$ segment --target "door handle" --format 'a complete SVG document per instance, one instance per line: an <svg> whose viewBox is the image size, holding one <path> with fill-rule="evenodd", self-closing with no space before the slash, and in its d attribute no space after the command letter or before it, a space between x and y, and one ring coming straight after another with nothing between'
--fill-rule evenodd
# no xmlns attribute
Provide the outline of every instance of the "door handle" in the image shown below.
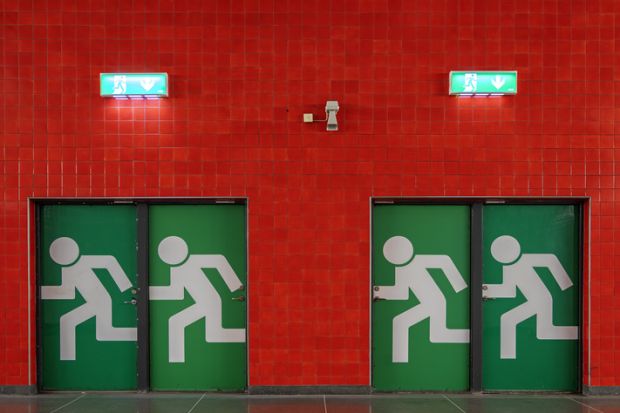
<svg viewBox="0 0 620 413"><path fill-rule="evenodd" d="M132 299L128 301L125 301L122 303L127 304L135 305L137 304L137 300L134 298L132 298Z"/></svg>
<svg viewBox="0 0 620 413"><path fill-rule="evenodd" d="M245 296L241 295L243 296L233 297L232 300L234 301L238 301L242 302L245 301Z"/></svg>

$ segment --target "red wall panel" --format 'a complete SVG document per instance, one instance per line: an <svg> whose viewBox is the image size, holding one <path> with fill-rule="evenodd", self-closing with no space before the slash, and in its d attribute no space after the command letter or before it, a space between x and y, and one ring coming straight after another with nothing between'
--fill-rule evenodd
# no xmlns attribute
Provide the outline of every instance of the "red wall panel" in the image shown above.
<svg viewBox="0 0 620 413"><path fill-rule="evenodd" d="M23 385L34 381L34 363L28 364L34 338L29 339L28 319L35 320L28 289L28 197L247 196L250 201L250 263L253 294L250 311L250 385L369 385L369 196L591 196L589 307L591 362L584 372L586 385L620 386L620 308L617 303L617 258L620 253L620 209L616 203L620 149L617 141L620 58L617 48L620 3L613 0L430 1L426 0L287 0L146 1L8 0L0 5L0 330L0 385ZM171 98L157 101L120 101L98 97L99 72L164 71L170 74ZM447 96L448 71L466 69L519 71L519 94L515 97L462 99ZM326 100L340 101L339 132L325 133L323 124L302 124L301 113L313 112L320 117Z"/></svg>

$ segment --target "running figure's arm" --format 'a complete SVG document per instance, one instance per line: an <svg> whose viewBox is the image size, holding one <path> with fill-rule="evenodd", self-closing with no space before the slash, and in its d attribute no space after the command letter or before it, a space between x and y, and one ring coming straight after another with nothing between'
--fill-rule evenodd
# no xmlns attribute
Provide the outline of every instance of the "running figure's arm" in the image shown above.
<svg viewBox="0 0 620 413"><path fill-rule="evenodd" d="M483 284L483 295L490 298L512 298L516 297L516 286L514 283L506 282L506 281L502 284ZM486 286L486 290L484 289Z"/></svg>
<svg viewBox="0 0 620 413"><path fill-rule="evenodd" d="M202 268L213 268L218 270L227 286L231 292L239 290L243 285L243 284L236 274L224 255L214 254L212 255L207 255L193 256L197 263Z"/></svg>
<svg viewBox="0 0 620 413"><path fill-rule="evenodd" d="M557 257L553 254L527 254L526 256L529 264L533 267L543 267L549 270L562 290L565 290L573 285L572 281Z"/></svg>
<svg viewBox="0 0 620 413"><path fill-rule="evenodd" d="M114 256L86 256L82 258L90 268L95 268L104 269L108 271L117 285L120 291L123 292L132 287L132 285L126 274Z"/></svg>
<svg viewBox="0 0 620 413"><path fill-rule="evenodd" d="M184 297L184 286L178 283L172 283L168 286L149 286L149 300L182 300Z"/></svg>
<svg viewBox="0 0 620 413"><path fill-rule="evenodd" d="M491 298L512 298L516 297L517 292L515 283L511 277L506 275L504 270L503 283L499 284L483 284L483 296Z"/></svg>
<svg viewBox="0 0 620 413"><path fill-rule="evenodd" d="M72 279L63 275L62 282L60 286L41 286L41 299L75 299L75 283L68 280Z"/></svg>
<svg viewBox="0 0 620 413"><path fill-rule="evenodd" d="M392 286L375 286L373 290L373 298L391 300L409 300L410 284L410 279L409 279L401 274L397 273L395 277L395 284Z"/></svg>
<svg viewBox="0 0 620 413"><path fill-rule="evenodd" d="M149 300L182 300L184 297L184 285L179 278L172 275L171 277L171 281L169 286L149 286Z"/></svg>
<svg viewBox="0 0 620 413"><path fill-rule="evenodd" d="M437 255L427 256L421 255L416 258L419 260L419 264L428 269L433 268L442 270L446 276L454 290L457 293L468 287L464 279L449 256L445 255Z"/></svg>

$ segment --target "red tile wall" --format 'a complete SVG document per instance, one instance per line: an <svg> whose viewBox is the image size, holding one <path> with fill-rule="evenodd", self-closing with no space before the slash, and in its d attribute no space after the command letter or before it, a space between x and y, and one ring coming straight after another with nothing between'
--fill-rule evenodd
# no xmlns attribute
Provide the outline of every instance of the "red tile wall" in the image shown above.
<svg viewBox="0 0 620 413"><path fill-rule="evenodd" d="M249 197L252 298L250 312L250 385L369 385L369 196L591 196L589 305L591 364L585 368L584 383L595 386L620 386L620 286L617 262L620 254L619 160L620 80L620 2L613 0L209 0L105 0L4 0L0 9L0 385L23 385L36 381L29 354L34 354L34 331L29 342L28 319L34 320L33 293L28 291L28 197L241 196ZM98 97L99 72L164 71L170 74L171 98L158 101L118 101ZM516 97L461 99L447 96L449 70L519 70L519 93ZM340 101L340 132L326 133L323 124L302 124L302 112L312 112L321 118L326 99Z"/></svg>

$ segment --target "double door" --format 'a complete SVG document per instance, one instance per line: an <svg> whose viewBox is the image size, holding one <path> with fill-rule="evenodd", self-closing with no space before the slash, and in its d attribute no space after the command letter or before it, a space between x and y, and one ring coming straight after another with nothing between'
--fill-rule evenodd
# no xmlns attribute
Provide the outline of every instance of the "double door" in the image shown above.
<svg viewBox="0 0 620 413"><path fill-rule="evenodd" d="M566 391L579 391L580 353L579 337L580 303L580 206L576 205L397 205L373 206L372 279L373 284L372 325L372 382L376 391Z"/></svg>
<svg viewBox="0 0 620 413"><path fill-rule="evenodd" d="M198 204L194 205L43 205L39 206L38 267L39 302L39 385L42 390L215 390L238 391L246 389L246 284L247 274L245 205Z"/></svg>

